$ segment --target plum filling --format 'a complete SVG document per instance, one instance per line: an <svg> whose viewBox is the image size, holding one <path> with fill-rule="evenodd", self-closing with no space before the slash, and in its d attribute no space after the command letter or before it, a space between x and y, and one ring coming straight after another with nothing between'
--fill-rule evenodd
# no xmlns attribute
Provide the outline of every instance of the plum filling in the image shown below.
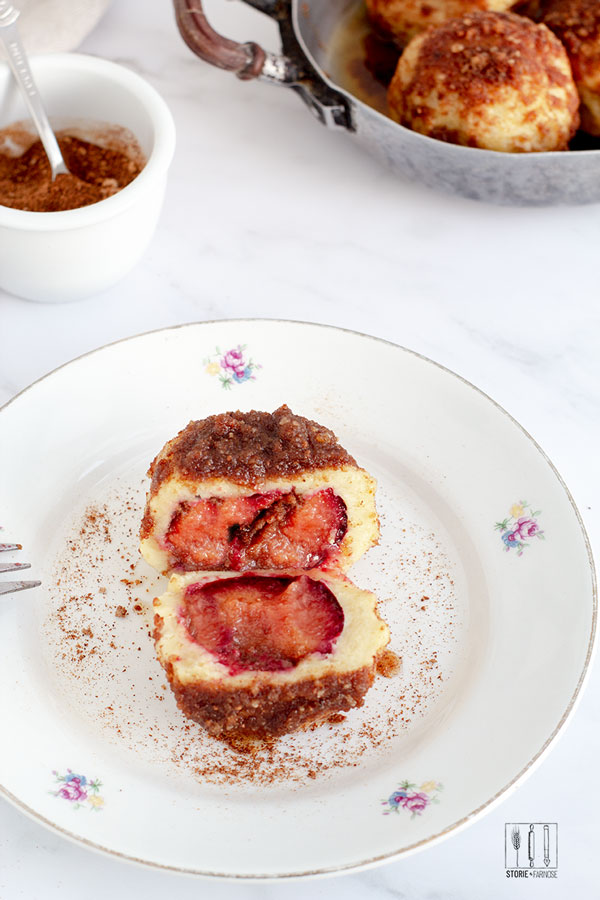
<svg viewBox="0 0 600 900"><path fill-rule="evenodd" d="M187 570L202 569L220 569L229 568L229 554L232 535L242 526L252 523L262 511L275 501L280 492L272 492L246 497L221 499L212 498L183 503L173 517L165 539L165 544L170 551L175 564Z"/></svg>
<svg viewBox="0 0 600 900"><path fill-rule="evenodd" d="M293 491L284 494L276 491L239 498L212 498L183 503L173 517L165 538L165 546L170 552L173 565L187 570L228 569L239 571L254 569L314 568L322 564L339 546L347 530L347 512L345 503L330 487L307 496L299 495Z"/></svg>
<svg viewBox="0 0 600 900"><path fill-rule="evenodd" d="M329 654L344 625L344 613L332 591L322 582L303 575L295 577L273 577L253 575L243 575L204 584L192 584L186 590L180 616L192 640L213 654L234 675L247 670L280 671L292 668L311 653Z"/></svg>

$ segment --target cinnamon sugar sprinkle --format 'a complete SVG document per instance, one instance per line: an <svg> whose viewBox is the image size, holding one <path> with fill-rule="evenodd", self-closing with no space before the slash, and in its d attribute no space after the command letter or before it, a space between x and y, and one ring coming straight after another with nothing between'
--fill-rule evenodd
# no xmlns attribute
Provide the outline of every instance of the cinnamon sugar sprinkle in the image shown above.
<svg viewBox="0 0 600 900"><path fill-rule="evenodd" d="M80 727L89 731L98 745L108 745L151 776L192 779L198 784L243 787L308 784L323 776L339 778L397 756L400 748L408 748L436 723L452 701L453 674L462 626L449 559L435 534L419 523L417 515L399 527L397 504L378 494L383 541L362 561L357 583L377 592L380 612L391 628L392 644L379 661L379 674L361 709L331 716L325 723L285 737L271 744L234 749L209 737L199 725L186 719L178 709L155 655L152 637L152 599L166 589L166 579L154 573L138 555L137 537L146 484L132 486L117 481L111 490L102 492L102 502L90 503L73 515L55 558L50 612L44 625L45 650L54 694ZM394 532L403 536L393 548L385 546L386 529L394 516Z"/></svg>

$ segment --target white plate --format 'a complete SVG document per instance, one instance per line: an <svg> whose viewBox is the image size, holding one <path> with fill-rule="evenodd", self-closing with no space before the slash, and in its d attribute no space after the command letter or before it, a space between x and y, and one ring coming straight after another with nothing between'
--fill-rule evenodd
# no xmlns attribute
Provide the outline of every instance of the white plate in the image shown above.
<svg viewBox="0 0 600 900"><path fill-rule="evenodd" d="M0 742L0 781L5 795L25 811L71 838L118 856L176 870L233 877L282 877L359 868L427 846L484 814L534 768L571 714L589 664L596 621L595 579L588 542L570 494L541 450L510 416L473 386L418 355L373 338L322 326L268 321L233 321L198 324L152 333L107 346L59 369L19 395L0 413L0 501L5 539L19 540L43 587L5 598L0 607L0 719L11 739ZM333 428L342 443L378 480L382 541L351 570L353 581L376 592L404 667L395 678L378 680L363 706L341 724L287 737L255 759L236 755L179 715L153 652L151 599L165 584L137 559L137 534L147 466L164 442L191 419L235 408L273 410L282 403Z"/></svg>

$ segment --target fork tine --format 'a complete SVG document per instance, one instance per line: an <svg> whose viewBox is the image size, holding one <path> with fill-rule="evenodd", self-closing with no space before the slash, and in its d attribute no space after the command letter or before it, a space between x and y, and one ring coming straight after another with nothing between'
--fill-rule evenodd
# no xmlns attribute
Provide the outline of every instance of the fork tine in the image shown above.
<svg viewBox="0 0 600 900"><path fill-rule="evenodd" d="M20 581L0 582L0 595L11 593L39 586L41 582L37 580L33 581ZM5 573L30 568L32 564L24 562L10 562L8 563L0 563L0 573ZM0 542L0 552L7 551L22 550L22 545L17 543L6 543Z"/></svg>
<svg viewBox="0 0 600 900"><path fill-rule="evenodd" d="M39 586L42 582L38 581L17 581L15 582L0 582L0 595L11 593Z"/></svg>
<svg viewBox="0 0 600 900"><path fill-rule="evenodd" d="M22 569L26 569L31 567L31 563L21 562L13 562L11 563L0 563L0 573L10 572Z"/></svg>

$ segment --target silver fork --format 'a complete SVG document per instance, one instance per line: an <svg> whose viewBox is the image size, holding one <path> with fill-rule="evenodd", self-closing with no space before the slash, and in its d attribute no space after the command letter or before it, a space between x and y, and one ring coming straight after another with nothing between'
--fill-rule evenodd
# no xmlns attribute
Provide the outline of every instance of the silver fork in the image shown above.
<svg viewBox="0 0 600 900"><path fill-rule="evenodd" d="M0 582L0 595L6 594L38 586L42 583L37 580L31 580L29 581L14 581ZM30 568L30 563L14 562L9 563L0 563L0 573L10 572ZM0 552L5 551L12 551L22 549L21 544L0 543Z"/></svg>

